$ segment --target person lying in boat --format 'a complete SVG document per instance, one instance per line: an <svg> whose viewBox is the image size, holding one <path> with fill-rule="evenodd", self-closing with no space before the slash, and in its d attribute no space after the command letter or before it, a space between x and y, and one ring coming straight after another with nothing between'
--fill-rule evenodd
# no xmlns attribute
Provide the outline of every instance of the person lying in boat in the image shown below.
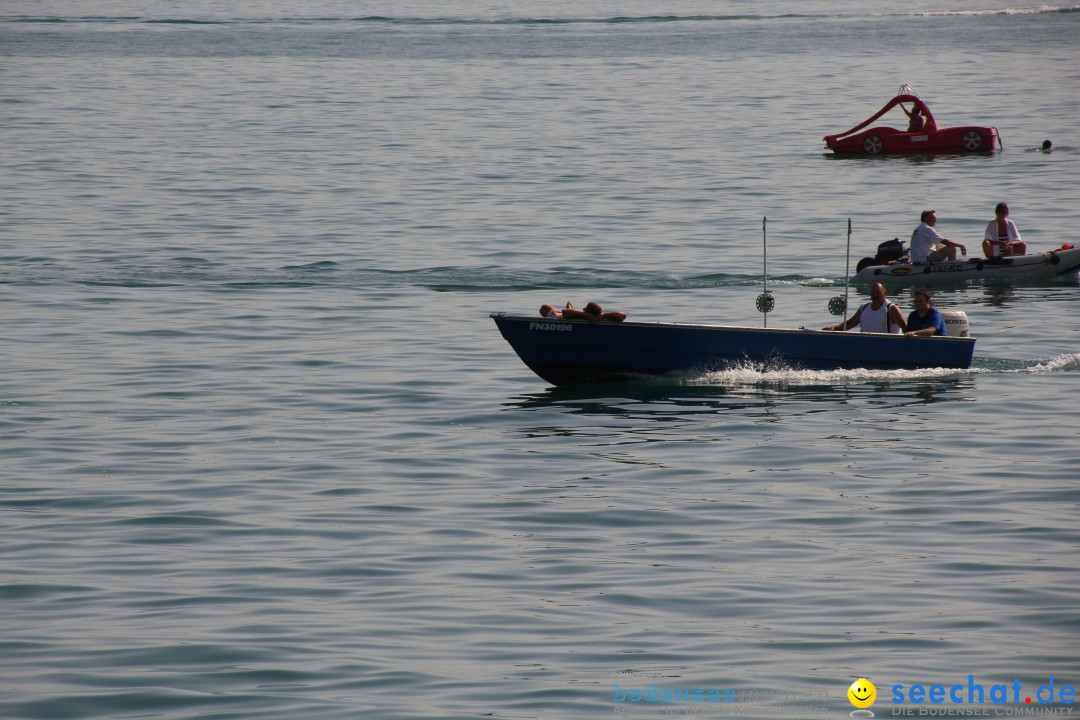
<svg viewBox="0 0 1080 720"><path fill-rule="evenodd" d="M1026 255L1026 244L1022 239L1014 222L1008 218L1009 209L1006 203L1002 202L995 207L995 219L990 221L984 234L983 249L987 258Z"/></svg>
<svg viewBox="0 0 1080 720"><path fill-rule="evenodd" d="M549 304L543 304L539 309L539 313L541 317L549 319L562 319L563 315L563 311L557 309L553 306ZM566 307L571 308L572 304L568 301Z"/></svg>
<svg viewBox="0 0 1080 720"><path fill-rule="evenodd" d="M908 315L905 336L946 336L946 331L944 319L940 312L932 306L932 301L930 291L926 289L918 289L914 295L915 309Z"/></svg>
<svg viewBox="0 0 1080 720"><path fill-rule="evenodd" d="M599 303L593 302L588 303L582 311L575 308L569 300L563 310L558 310L551 305L547 304L541 306L540 313L542 317L554 319L585 319L594 324L602 321L621 322L625 320L627 316L626 312L616 311L604 311Z"/></svg>
<svg viewBox="0 0 1080 720"><path fill-rule="evenodd" d="M910 244L910 255L912 263L919 264L949 261L955 261L958 247L962 255L966 256L966 246L947 239L940 235L935 228L938 219L935 210L924 210L921 214L921 223L913 232Z"/></svg>
<svg viewBox="0 0 1080 720"><path fill-rule="evenodd" d="M880 333L899 334L907 331L907 324L898 306L887 300L886 290L881 283L877 283L872 286L870 293L871 302L863 304L847 322L821 328L827 331L845 331L858 325L862 333Z"/></svg>

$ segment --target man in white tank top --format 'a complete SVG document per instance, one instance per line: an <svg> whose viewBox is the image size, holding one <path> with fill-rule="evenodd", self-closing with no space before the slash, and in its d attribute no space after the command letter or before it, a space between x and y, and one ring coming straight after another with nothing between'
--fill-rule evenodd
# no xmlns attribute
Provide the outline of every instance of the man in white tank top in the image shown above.
<svg viewBox="0 0 1080 720"><path fill-rule="evenodd" d="M870 293L871 302L864 304L846 322L822 328L827 331L838 331L847 330L858 325L861 332L901 334L906 331L907 326L899 307L888 301L885 288L881 283L877 283L872 286Z"/></svg>

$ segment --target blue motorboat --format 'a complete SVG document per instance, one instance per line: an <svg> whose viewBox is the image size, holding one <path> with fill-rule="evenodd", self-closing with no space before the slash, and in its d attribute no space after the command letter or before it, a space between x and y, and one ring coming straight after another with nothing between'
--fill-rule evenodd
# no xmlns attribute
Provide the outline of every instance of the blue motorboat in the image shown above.
<svg viewBox="0 0 1080 720"><path fill-rule="evenodd" d="M503 336L526 365L551 385L593 383L675 372L712 371L750 364L765 369L790 368L820 370L849 369L913 369L932 368L965 369L971 366L975 342L974 337L907 337L902 335L798 329L780 329L655 322L591 323L585 320L549 319L492 313L493 318Z"/></svg>

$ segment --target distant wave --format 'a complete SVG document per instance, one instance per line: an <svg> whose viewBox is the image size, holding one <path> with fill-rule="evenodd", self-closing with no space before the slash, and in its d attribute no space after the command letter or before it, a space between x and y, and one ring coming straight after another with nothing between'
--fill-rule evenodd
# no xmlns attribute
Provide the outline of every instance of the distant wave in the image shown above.
<svg viewBox="0 0 1080 720"><path fill-rule="evenodd" d="M720 273L683 277L641 271L563 270L531 271L493 268L433 268L407 272L409 284L424 286L440 292L488 292L495 291L516 292L547 289L608 288L635 288L659 290L690 289L762 285L762 276ZM841 284L831 279L794 275L769 278L769 285L787 285L825 286Z"/></svg>
<svg viewBox="0 0 1080 720"><path fill-rule="evenodd" d="M824 16L794 14L776 15L686 15L617 16L602 18L501 18L435 17L431 18L376 16L342 17L297 17L202 19L91 16L41 17L25 16L2 18L5 22L28 23L129 23L195 25L274 24L332 24L347 23L416 26L450 25L502 26L601 24L607 25L694 22L754 21L793 18L828 17Z"/></svg>
<svg viewBox="0 0 1080 720"><path fill-rule="evenodd" d="M1018 7L998 9L960 10L962 11L943 10L939 11L931 10L906 13L899 13L895 15L903 16L907 15L927 17L962 16L1016 15L1044 14L1053 13L1073 13L1080 12L1080 6L1072 6L1054 7L1047 5L1030 7Z"/></svg>
<svg viewBox="0 0 1080 720"><path fill-rule="evenodd" d="M1036 6L970 10L923 10L897 13L753 14L646 15L640 16L582 17L473 18L469 17L398 17L377 15L350 17L203 18L156 18L137 16L16 16L0 18L1 22L24 23L93 23L195 25L305 24L334 24L345 23L414 26L449 25L497 26L516 25L574 25L587 24L610 25L633 24L755 22L760 21L816 19L855 19L861 17L933 17L1015 15L1080 12L1079 5L1058 6L1040 5Z"/></svg>
<svg viewBox="0 0 1080 720"><path fill-rule="evenodd" d="M64 266L44 257L0 257L0 284L68 282L90 285L141 287L189 285L256 286L306 286L421 287L437 292L518 292L540 290L594 288L633 288L663 290L756 286L762 283L762 276L719 273L682 277L647 271L580 269L575 268L536 270L489 266L471 267L449 266L399 270L356 268L332 261L318 261L269 269L247 269L227 266L192 257L179 257L155 267L126 268L115 266L98 267L90 274L85 267ZM769 286L804 286L817 287L842 286L842 280L802 275L769 277Z"/></svg>
<svg viewBox="0 0 1080 720"><path fill-rule="evenodd" d="M0 22L14 23L67 24L90 24L94 23L109 24L165 24L188 25L221 25L278 22L286 21L286 19L238 19L222 20L200 19L169 19L151 18L139 16L59 16L51 17L18 16L4 18L0 16Z"/></svg>
<svg viewBox="0 0 1080 720"><path fill-rule="evenodd" d="M682 276L656 271L562 267L538 269L497 265L467 266L444 266L402 269L357 268L354 264L327 260L285 265L275 268L248 268L215 262L196 257L178 257L136 267L125 266L121 263L102 263L89 266L66 265L46 256L0 257L0 284L48 284L53 282L126 287L183 286L306 286L390 288L401 287L418 287L441 293L512 293L545 290L613 289L682 290L739 287L763 287L762 274L711 273ZM768 288L799 287L844 289L844 276L788 274L768 276ZM1076 283L1075 278L1049 278L1027 282L1024 286L1055 285L1065 282ZM851 284L851 294L858 295L861 289Z"/></svg>
<svg viewBox="0 0 1080 720"><path fill-rule="evenodd" d="M763 279L760 274L712 273L683 276L660 272L620 269L545 268L541 270L493 265L481 266L443 266L398 270L354 267L350 264L325 260L271 268L243 268L190 257L179 257L153 266L127 267L106 264L96 265L89 273L87 267L63 265L48 257L0 257L0 284L69 282L90 285L141 287L189 285L249 286L416 287L442 293L512 293L545 290L611 289L682 290L736 287L762 287ZM787 287L844 288L844 278L818 275L791 274L768 276L769 289ZM1059 277L1027 283L1052 285L1062 282ZM857 286L851 286L851 293L858 294Z"/></svg>

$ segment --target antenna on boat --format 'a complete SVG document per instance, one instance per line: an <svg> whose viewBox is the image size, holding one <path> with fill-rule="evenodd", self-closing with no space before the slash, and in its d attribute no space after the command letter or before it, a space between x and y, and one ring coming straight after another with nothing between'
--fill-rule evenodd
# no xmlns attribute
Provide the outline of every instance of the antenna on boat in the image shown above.
<svg viewBox="0 0 1080 720"><path fill-rule="evenodd" d="M845 326L847 321L848 297L850 281L850 245L852 230L852 224L851 219L849 216L847 231L847 245L845 269L845 283L844 306L844 318Z"/></svg>
<svg viewBox="0 0 1080 720"><path fill-rule="evenodd" d="M767 286L767 233L766 229L767 221L767 216L763 216L762 228L763 230L763 265L764 269L763 282L764 286L762 294L757 297L756 302L757 309L765 315L763 326L767 328L767 316L768 312L772 311L775 303L773 297L769 294Z"/></svg>
<svg viewBox="0 0 1080 720"><path fill-rule="evenodd" d="M836 316L844 314L844 326L847 322L848 297L850 278L850 244L852 228L851 218L848 218L847 245L845 272L845 292L843 297L837 296L830 299L828 306L830 313Z"/></svg>

